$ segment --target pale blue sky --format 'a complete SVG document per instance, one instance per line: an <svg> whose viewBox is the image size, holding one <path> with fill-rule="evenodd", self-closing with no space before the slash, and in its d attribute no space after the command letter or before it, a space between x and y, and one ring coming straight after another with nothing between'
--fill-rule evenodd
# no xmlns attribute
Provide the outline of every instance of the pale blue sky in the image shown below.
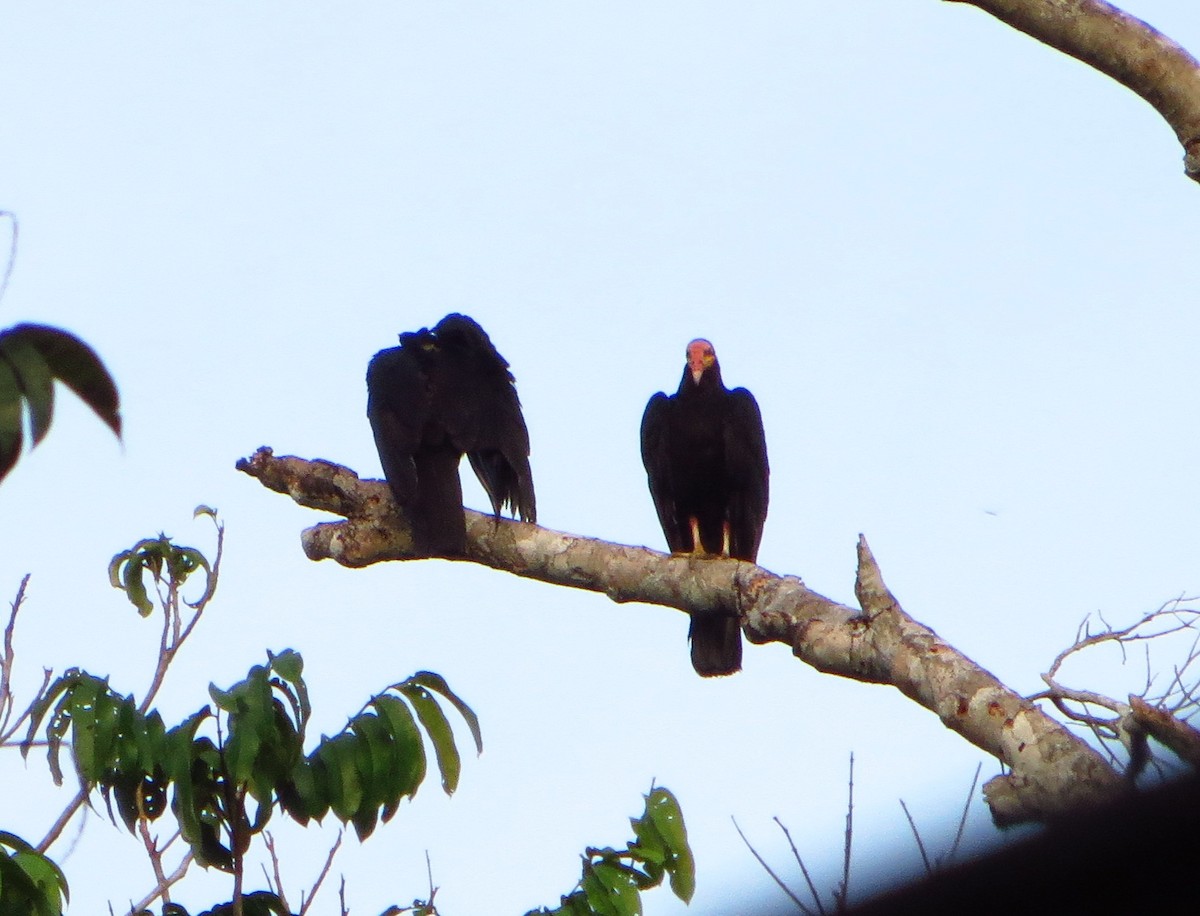
<svg viewBox="0 0 1200 916"><path fill-rule="evenodd" d="M787 822L825 889L839 878L847 757L856 753L856 840L862 865L918 866L897 799L904 798L937 845L983 757L894 690L820 676L777 647L748 647L742 675L705 683L690 671L683 616L435 560L352 571L303 559L298 532L321 519L232 470L259 445L380 475L365 411L364 367L373 352L456 309L476 317L514 368L531 433L540 522L550 527L625 543L663 546L638 454L637 429L647 397L677 384L688 339L713 340L728 383L750 387L763 410L774 476L760 563L851 603L856 536L863 531L905 609L1015 688L1028 692L1089 611L1123 621L1200 587L1195 216L1200 189L1183 177L1178 142L1153 109L1113 82L962 4L926 3L539 3L9 4L0 18L0 206L20 216L21 246L0 326L27 320L63 326L89 340L118 378L127 432L123 448L68 395L48 439L0 488L0 593L11 598L23 572L33 573L20 639L20 683L30 691L44 666L81 665L140 695L157 635L105 581L110 556L160 529L187 543L211 543L192 506L215 505L228 526L227 563L218 599L162 694L163 715L176 721L276 649L303 653L321 731L335 731L369 694L424 667L441 672L482 718L485 754L465 762L460 792L447 802L432 784L362 848L351 836L338 860L355 913L424 895L426 848L446 914L522 913L570 891L584 846L623 843L652 778L680 796L699 865L694 914L726 913L772 887L733 831L732 814L773 863L786 868L786 847L770 817ZM95 815L65 862L78 914L141 895L153 881L134 841ZM0 827L40 838L57 804L41 759L0 758L6 789ZM336 830L280 832L290 894L309 885ZM1200 49L1200 9L1174 0L1147 0L1129 8L1193 50ZM229 898L224 880L199 878L177 899L194 910ZM1141 673L1098 667L1086 685L1121 695ZM685 912L665 889L645 898L651 916ZM467 503L487 505L471 480Z"/></svg>

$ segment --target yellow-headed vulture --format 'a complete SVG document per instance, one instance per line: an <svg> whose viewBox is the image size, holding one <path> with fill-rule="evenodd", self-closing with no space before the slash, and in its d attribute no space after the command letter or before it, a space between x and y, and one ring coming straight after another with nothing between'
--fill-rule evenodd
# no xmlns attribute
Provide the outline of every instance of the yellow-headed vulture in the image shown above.
<svg viewBox="0 0 1200 916"><path fill-rule="evenodd" d="M494 347L485 331L471 318L457 313L446 316L434 328L400 334L400 346L380 351L371 360L367 372L368 414L382 466L393 495L411 522L416 551L436 556L462 556L465 552L465 521L458 468L462 454L466 454L498 517L504 505L525 521L536 521L535 499L529 460L529 438L509 365Z"/></svg>
<svg viewBox="0 0 1200 916"><path fill-rule="evenodd" d="M687 344L687 361L677 393L669 397L660 391L649 400L641 425L641 449L651 494L671 553L727 556L755 562L767 512L769 493L769 468L761 414L753 395L744 388L729 390L723 382L713 346L708 340L698 339ZM742 652L740 628L735 608L728 609L729 616L693 616L690 627L691 659L696 672L705 677L731 674L740 669Z"/></svg>

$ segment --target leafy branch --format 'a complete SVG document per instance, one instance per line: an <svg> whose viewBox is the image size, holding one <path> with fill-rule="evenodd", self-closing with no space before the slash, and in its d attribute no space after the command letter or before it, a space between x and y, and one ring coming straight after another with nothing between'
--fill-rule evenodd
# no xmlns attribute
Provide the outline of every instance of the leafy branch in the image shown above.
<svg viewBox="0 0 1200 916"><path fill-rule="evenodd" d="M640 896L642 892L660 886L665 876L674 894L686 903L690 902L695 890L694 862L688 844L683 816L675 796L667 788L657 787L645 796L646 802L642 817L629 819L636 838L619 851L610 847L587 849L582 861L582 874L576 890L561 898L560 906L553 910L541 909L530 911L526 916L629 916L642 913Z"/></svg>

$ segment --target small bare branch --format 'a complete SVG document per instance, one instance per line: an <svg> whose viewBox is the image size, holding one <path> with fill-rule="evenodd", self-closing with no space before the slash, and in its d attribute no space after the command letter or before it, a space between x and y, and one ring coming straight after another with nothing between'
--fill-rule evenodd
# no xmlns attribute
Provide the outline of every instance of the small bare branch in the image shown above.
<svg viewBox="0 0 1200 916"><path fill-rule="evenodd" d="M81 788L64 810L37 847L38 852L43 853L57 840L73 816L86 802L88 793L86 789Z"/></svg>
<svg viewBox="0 0 1200 916"><path fill-rule="evenodd" d="M148 906L160 897L164 896L168 888L179 882L186 874L193 860L193 853L189 850L184 855L174 872L162 879L162 883L143 899L130 907L127 916L133 916L144 911Z"/></svg>
<svg viewBox="0 0 1200 916"><path fill-rule="evenodd" d="M268 831L263 834L266 847L272 864L273 880L274 886L273 891L279 898L285 910L290 913L291 909L287 901L280 869L280 864L273 835ZM271 876L267 875L267 879L269 888L271 883ZM263 869L266 874L265 863Z"/></svg>
<svg viewBox="0 0 1200 916"><path fill-rule="evenodd" d="M1075 642L1060 652L1042 677L1048 689L1026 698L1030 700L1048 699L1068 721L1088 728L1116 767L1121 763L1116 751L1123 748L1128 758L1125 768L1127 777L1134 778L1154 759L1146 738L1153 737L1195 767L1200 761L1189 738L1196 731L1184 720L1196 712L1198 684L1193 671L1200 655L1200 609L1194 605L1198 598L1179 597L1165 603L1126 627L1114 627L1098 614L1105 628L1093 631L1088 617L1078 627ZM1105 645L1116 647L1125 663L1127 646L1141 644L1146 670L1142 696L1130 695L1128 703L1096 692L1071 688L1061 683L1060 674L1064 664L1086 650ZM1154 663L1150 659L1152 646L1164 646L1171 637L1187 633L1197 634L1188 640L1185 661L1173 668L1173 677L1161 692L1152 697ZM1141 713L1134 711L1134 699ZM1097 714L1103 709L1112 715Z"/></svg>
<svg viewBox="0 0 1200 916"><path fill-rule="evenodd" d="M838 903L838 912L844 912L848 907L848 896L852 847L853 822L854 756L851 752L850 757L848 787L848 797L844 843L843 877L839 891L835 891L835 898Z"/></svg>
<svg viewBox="0 0 1200 916"><path fill-rule="evenodd" d="M903 799L900 799L900 804L903 810L913 835L922 859L924 868L927 875L932 875L934 872L934 866L930 861L928 856L921 836L909 809Z"/></svg>
<svg viewBox="0 0 1200 916"><path fill-rule="evenodd" d="M3 654L0 658L0 740L12 733L6 732L7 724L13 709L13 699L11 691L11 680L14 658L13 641L16 619L23 602L30 576L28 572L22 579L14 599L10 605L10 612L3 638Z"/></svg>
<svg viewBox="0 0 1200 916"><path fill-rule="evenodd" d="M808 870L801 857L787 827L775 816L774 820L783 832L789 844L794 858L799 866L808 886L809 891L813 898L816 907L819 913L824 916L825 911L818 892Z"/></svg>
<svg viewBox="0 0 1200 916"><path fill-rule="evenodd" d="M972 782L966 798L954 840L945 857L939 861L939 865L952 862L957 855L964 834L971 802L982 770L982 761L977 766Z"/></svg>
<svg viewBox="0 0 1200 916"><path fill-rule="evenodd" d="M325 863L312 888L306 901L302 892L301 907L298 916L306 916L306 915L331 868L332 863L342 843L343 833L339 831L336 841L329 851ZM343 876L340 890L343 914L346 912L344 901L345 880Z"/></svg>
<svg viewBox="0 0 1200 916"><path fill-rule="evenodd" d="M167 889L166 878L162 868L161 852L156 846L155 840L150 834L148 821L143 817L138 818L138 830L155 875L156 888L162 888L162 898L165 905L170 903L170 897Z"/></svg>
<svg viewBox="0 0 1200 916"><path fill-rule="evenodd" d="M43 672L43 681L24 710L0 737L0 746L6 745L18 731L24 727L24 723L31 717L34 709L43 697L53 678L53 669L45 668ZM36 746L44 742L35 742L32 746Z"/></svg>
<svg viewBox="0 0 1200 916"><path fill-rule="evenodd" d="M749 842L735 818L731 818L740 837L762 867L781 889L789 897L799 910L809 916L818 916L817 912L808 908L771 868L763 858Z"/></svg>

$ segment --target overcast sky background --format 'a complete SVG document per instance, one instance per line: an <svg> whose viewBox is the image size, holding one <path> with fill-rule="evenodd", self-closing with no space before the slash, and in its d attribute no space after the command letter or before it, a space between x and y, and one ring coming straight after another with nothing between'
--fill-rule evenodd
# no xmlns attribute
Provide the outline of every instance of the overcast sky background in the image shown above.
<svg viewBox="0 0 1200 916"><path fill-rule="evenodd" d="M364 369L373 352L455 310L475 316L513 367L531 435L540 523L562 531L662 548L638 450L639 417L651 393L676 388L691 337L713 340L728 384L750 387L763 409L772 469L771 503L759 563L852 604L855 540L862 531L905 610L1016 689L1028 693L1088 612L1124 623L1178 595L1199 593L1196 186L1183 177L1177 139L1150 107L1114 82L965 5L931 2L541 3L8 3L0 14L0 206L20 217L20 248L0 326L31 320L70 329L97 349L121 388L125 444L64 392L49 437L0 487L0 593L9 602L24 572L33 574L18 634L18 701L31 695L45 667L81 666L140 696L148 685L158 630L106 584L110 556L159 531L208 550L214 539L192 507L214 505L227 526L227 556L217 600L173 670L158 706L175 723L276 649L303 653L319 731L334 733L370 694L422 668L439 671L482 718L485 754L465 760L459 793L447 801L433 782L362 847L350 834L335 866L357 915L427 895L426 849L445 914L523 913L571 890L586 845L623 845L652 780L679 795L698 862L695 914L728 913L779 895L736 835L730 815L796 888L802 883L772 816L787 822L823 890L840 878L848 755L855 753L856 879L920 868L898 799L907 801L935 852L948 843L978 761L986 781L999 767L893 689L820 676L779 646L747 647L743 674L709 682L692 674L680 613L542 585L471 565L432 561L349 570L303 558L299 531L324 519L233 470L258 445L381 475L365 411ZM154 881L137 843L99 813L50 850L71 878L72 913L99 913L141 897ZM0 827L37 841L74 790L52 788L42 756L0 755ZM337 830L332 819L323 830L277 830L292 904L311 883ZM1200 51L1200 7L1175 0L1138 0L1129 11ZM1078 684L1120 695L1139 686L1145 668L1110 655L1078 670ZM195 911L230 898L227 878L198 875L174 898ZM686 912L665 888L644 898L650 916ZM989 833L986 806L974 800L972 834ZM487 503L463 464L469 506ZM337 912L333 885L316 909Z"/></svg>

